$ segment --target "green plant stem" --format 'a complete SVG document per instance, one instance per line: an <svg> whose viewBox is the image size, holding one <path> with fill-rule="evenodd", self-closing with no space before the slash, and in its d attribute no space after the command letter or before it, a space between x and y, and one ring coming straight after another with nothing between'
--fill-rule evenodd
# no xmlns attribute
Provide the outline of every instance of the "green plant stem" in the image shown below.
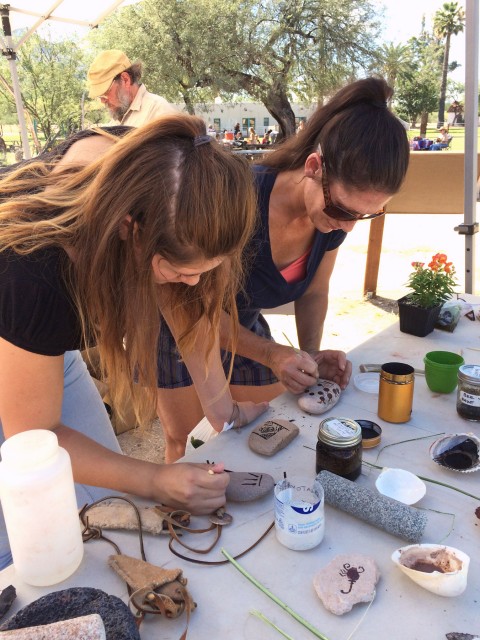
<svg viewBox="0 0 480 640"><path fill-rule="evenodd" d="M285 638L288 640L295 640L294 638L282 630L270 620L263 614L259 611L255 610L251 610L250 613L258 618L273 628L277 631Z"/></svg>
<svg viewBox="0 0 480 640"><path fill-rule="evenodd" d="M463 494L476 500L480 501L480 497L469 493L458 488L445 483L422 476L418 475L417 477L424 481L426 481L438 485L448 488ZM362 461L362 463L374 468L382 470L384 467L366 461Z"/></svg>
<svg viewBox="0 0 480 640"><path fill-rule="evenodd" d="M268 597L271 599L289 614L318 638L321 640L327 640L329 639L325 636L312 625L297 613L265 587L245 569L222 547L221 552L237 570Z"/></svg>
<svg viewBox="0 0 480 640"><path fill-rule="evenodd" d="M378 462L378 460L381 454L386 448L414 441L432 438L432 437L436 437L442 435L444 435L444 432L440 432L442 433L432 434L431 435L408 439L384 445L377 453L376 462Z"/></svg>

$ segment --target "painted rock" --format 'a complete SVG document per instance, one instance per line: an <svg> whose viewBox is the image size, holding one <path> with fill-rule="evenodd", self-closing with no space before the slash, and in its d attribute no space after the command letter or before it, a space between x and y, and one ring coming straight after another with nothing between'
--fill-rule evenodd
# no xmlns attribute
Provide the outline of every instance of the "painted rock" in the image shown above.
<svg viewBox="0 0 480 640"><path fill-rule="evenodd" d="M316 592L326 609L337 615L341 615L351 610L356 603L369 602L375 597L375 586L380 576L377 566L371 557L359 554L344 554L335 556L330 563L320 570L314 577L313 584Z"/></svg>
<svg viewBox="0 0 480 640"><path fill-rule="evenodd" d="M298 399L298 406L304 411L310 414L318 415L324 413L337 404L341 394L341 389L339 385L332 381L319 379L317 385L307 388L303 394Z"/></svg>
<svg viewBox="0 0 480 640"><path fill-rule="evenodd" d="M226 495L227 501L240 502L246 502L255 500L273 491L273 488L275 483L273 477L267 474L256 472L229 472L230 481L226 491Z"/></svg>
<svg viewBox="0 0 480 640"><path fill-rule="evenodd" d="M251 450L259 454L267 456L271 456L285 447L299 434L299 427L293 423L283 420L274 419L265 422L254 429L249 436L248 444Z"/></svg>

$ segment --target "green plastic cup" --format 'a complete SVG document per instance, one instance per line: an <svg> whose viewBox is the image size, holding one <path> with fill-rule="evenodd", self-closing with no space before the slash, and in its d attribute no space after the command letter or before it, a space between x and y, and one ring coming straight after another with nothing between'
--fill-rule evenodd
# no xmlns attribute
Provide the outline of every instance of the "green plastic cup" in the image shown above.
<svg viewBox="0 0 480 640"><path fill-rule="evenodd" d="M465 363L463 357L455 353L446 351L433 351L426 354L424 358L425 370L425 378L428 386L431 391L441 393L450 393L457 388L459 367Z"/></svg>

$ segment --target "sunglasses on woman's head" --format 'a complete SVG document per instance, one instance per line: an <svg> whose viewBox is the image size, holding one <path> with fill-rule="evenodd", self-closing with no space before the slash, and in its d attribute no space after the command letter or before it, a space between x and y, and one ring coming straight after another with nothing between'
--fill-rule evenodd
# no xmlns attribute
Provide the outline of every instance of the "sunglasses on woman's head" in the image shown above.
<svg viewBox="0 0 480 640"><path fill-rule="evenodd" d="M322 179L321 177L325 205L323 212L331 218L340 221L355 221L372 219L383 216L386 212L385 207L373 214L362 214L355 212L351 212L333 203L332 200L327 175L325 161L319 145L318 150L321 159L322 173Z"/></svg>

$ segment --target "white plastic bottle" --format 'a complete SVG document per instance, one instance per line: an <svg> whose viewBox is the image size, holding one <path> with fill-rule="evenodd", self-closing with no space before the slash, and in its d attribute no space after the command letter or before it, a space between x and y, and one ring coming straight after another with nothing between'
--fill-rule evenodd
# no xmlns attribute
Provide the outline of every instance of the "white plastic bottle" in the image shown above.
<svg viewBox="0 0 480 640"><path fill-rule="evenodd" d="M48 586L65 580L78 568L83 556L83 545L76 501L70 458L66 450L59 446L56 434L51 431L38 429L19 433L6 440L0 448L0 497L16 573L25 583L36 586Z"/></svg>

